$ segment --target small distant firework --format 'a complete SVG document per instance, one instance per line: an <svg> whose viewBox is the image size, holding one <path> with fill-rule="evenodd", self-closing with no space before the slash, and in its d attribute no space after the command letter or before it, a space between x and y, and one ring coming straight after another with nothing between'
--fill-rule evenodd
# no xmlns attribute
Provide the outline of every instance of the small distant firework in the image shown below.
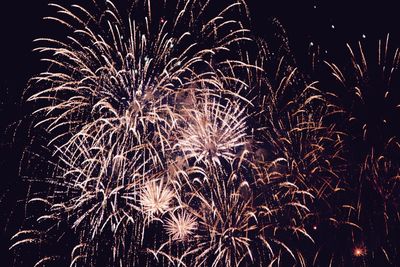
<svg viewBox="0 0 400 267"><path fill-rule="evenodd" d="M353 251L354 258L355 257L362 257L366 255L367 253L366 249L363 247L355 247Z"/></svg>

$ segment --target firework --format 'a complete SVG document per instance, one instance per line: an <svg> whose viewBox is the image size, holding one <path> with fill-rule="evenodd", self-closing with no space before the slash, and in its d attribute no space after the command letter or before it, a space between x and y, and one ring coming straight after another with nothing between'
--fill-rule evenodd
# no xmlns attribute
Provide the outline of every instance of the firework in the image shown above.
<svg viewBox="0 0 400 267"><path fill-rule="evenodd" d="M225 70L231 59L223 56L220 60L215 60L220 51L229 51L229 47L246 39L246 31L239 22L230 19L231 13L240 12L242 3L230 3L222 9L213 10L209 1L191 1L163 2L164 7L176 4L177 14L160 14L153 9L150 1L136 2L127 16L119 12L117 6L110 1L95 1L90 9L76 4L68 8L51 3L61 16L45 18L60 23L68 35L65 39L42 38L36 41L44 45L35 49L45 55L44 61L49 62L50 68L32 80L29 101L37 103L36 118L36 127L44 127L51 137L47 145L56 159L52 176L43 181L50 187L47 191L37 193L31 201L45 204L45 213L39 216L37 221L49 226L48 231L44 226L41 237L50 240L71 230L78 236L78 244L72 248L71 265L77 264L94 265L101 258L100 247L110 251L106 260L111 265L135 265L140 262L139 255L149 243L156 247L159 242L147 241L147 227L152 227L165 215L169 233L173 235L173 224L189 220L188 224L174 234L182 238L190 234L194 227L188 215L178 214L176 218L172 212L180 202L176 190L183 187L176 179L173 169L190 176L190 171L183 171L182 156L187 163L190 157L184 146L191 140L180 139L181 157L175 152L176 133L186 129L188 138L191 129L197 129L196 119L202 120L198 115L204 111L212 126L203 128L211 134L200 136L212 139L206 150L213 151L212 144L217 149L211 158L215 161L215 155L231 158L241 144L245 127L242 111L225 106L219 98L212 105L204 102L198 105L199 111L186 109L181 95L190 88L202 88L206 91L225 92L224 85L231 76ZM222 140L228 140L226 132L215 132L220 125L237 134L236 139L220 147L215 135L222 134ZM38 244L39 237L32 238L28 236L15 242L11 249L27 244ZM52 260L53 256L45 255L37 261L39 265ZM190 126L182 126L182 116L192 117ZM222 126L225 121L239 125L237 130L234 125ZM227 114L225 118L216 118L222 114Z"/></svg>
<svg viewBox="0 0 400 267"><path fill-rule="evenodd" d="M368 261L372 264L383 264L393 263L398 256L398 251L391 247L397 242L390 237L398 231L398 210L392 205L396 205L399 186L397 177L399 168L397 157L398 153L398 127L395 119L398 115L399 94L393 89L397 88L399 71L398 58L398 49L392 51L388 35L386 40L378 42L378 52L373 56L369 55L372 47L365 49L360 41L356 48L348 45L349 59L348 64L342 67L330 62L326 62L335 81L330 84L336 87L335 93L338 99L347 99L343 101L333 100L342 110L338 125L345 133L344 144L348 178L341 193L342 205L348 209L346 220L352 223L352 228L334 226L339 236L344 236L344 240L337 240L342 244L346 244L342 250L334 252L339 256L331 261L346 262L350 257L348 252L352 250L355 257L367 257L366 251L372 252ZM364 244L362 248L357 247L358 242ZM334 205L340 205L338 200Z"/></svg>
<svg viewBox="0 0 400 267"><path fill-rule="evenodd" d="M197 223L195 218L189 213L182 211L177 214L171 213L171 217L170 219L166 219L165 224L165 228L167 233L171 236L172 240L177 240L175 241L183 242L192 236L194 232L197 228Z"/></svg>
<svg viewBox="0 0 400 267"><path fill-rule="evenodd" d="M140 199L139 201L143 211L150 220L156 216L161 215L167 212L171 209L171 203L175 193L166 187L161 183L158 184L154 181L149 181L145 186L143 190L140 195Z"/></svg>
<svg viewBox="0 0 400 267"><path fill-rule="evenodd" d="M344 67L325 61L330 71L327 76L313 77L322 62L316 53L312 54L312 74L300 70L292 53L285 30L277 20L272 20L273 37L264 41L252 35L245 27L249 16L245 2L225 0L217 4L209 0L132 1L122 8L117 2L96 0L89 4L65 6L51 4L59 15L47 19L60 24L66 38L38 38L38 49L49 68L32 80L26 93L35 110L31 117L36 128L46 133L31 140L31 153L25 153L21 168L30 183L25 204L26 223L11 239L10 250L18 255L33 247L39 248L31 260L36 267L55 262L78 266L287 266L348 265L357 262L396 264L399 254L395 235L399 230L399 137L396 121L400 99L397 91L399 72L399 51L390 49L388 39L379 42L377 58L370 59L360 43L356 50L349 46L350 60ZM243 49L243 41L257 49Z"/></svg>
<svg viewBox="0 0 400 267"><path fill-rule="evenodd" d="M245 108L241 108L240 103L232 103L228 100L224 100L228 103L223 104L221 97L206 95L198 99L193 108L184 108L182 115L185 125L180 127L177 139L176 149L182 152L185 159L189 160L194 159L195 163L203 163L208 169L218 169L225 163L231 163L237 156L246 144L247 134L247 130Z"/></svg>
<svg viewBox="0 0 400 267"><path fill-rule="evenodd" d="M355 247L353 251L354 258L355 257L362 257L366 255L367 253L366 249L362 247Z"/></svg>
<svg viewBox="0 0 400 267"><path fill-rule="evenodd" d="M347 182L342 177L346 166L343 151L343 139L345 135L331 118L343 113L342 108L332 101L333 95L325 91L320 83L308 77L297 68L285 36L285 32L278 26L279 50L270 50L275 45L259 40L260 54L256 62L258 69L252 76L257 80L252 83L258 93L254 98L260 108L255 114L256 125L255 129L252 162L257 165L262 177L258 179L262 211L259 216L259 222L264 225L270 225L271 229L265 227L265 246L270 249L270 262L286 265L296 264L305 266L315 264L319 254L319 249L324 246L318 241L325 231L325 225L333 223L349 227L354 223L345 215L349 208L339 203L333 203L344 189ZM313 256L309 259L307 254L311 251L312 243L318 244Z"/></svg>

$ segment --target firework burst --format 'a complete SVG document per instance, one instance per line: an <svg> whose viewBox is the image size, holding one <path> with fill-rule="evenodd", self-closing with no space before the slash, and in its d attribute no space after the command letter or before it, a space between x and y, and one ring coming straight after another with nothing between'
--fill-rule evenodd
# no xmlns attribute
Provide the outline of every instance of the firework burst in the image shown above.
<svg viewBox="0 0 400 267"><path fill-rule="evenodd" d="M246 144L247 135L246 114L246 109L241 107L240 103L235 103L217 96L212 96L206 95L201 98L190 108L184 108L182 115L185 124L179 128L176 147L183 154L185 159L189 160L194 159L195 163L203 163L208 169L220 169L222 164L231 163Z"/></svg>
<svg viewBox="0 0 400 267"><path fill-rule="evenodd" d="M90 4L65 6L50 4L59 15L45 18L62 26L65 37L37 39L38 49L49 69L33 78L26 93L34 109L32 119L36 128L44 131L46 135L31 138L32 155L25 152L21 170L29 175L29 190L25 205L25 226L11 238L10 250L19 256L32 247L39 248L31 260L35 267L53 263L67 263L71 266L297 266L342 265L375 263L382 258L386 264L397 264L399 241L394 237L399 230L399 128L396 121L399 115L400 94L394 89L399 85L399 50L391 51L388 39L380 41L376 58L371 60L361 44L355 49L348 45L350 60L344 67L325 61L330 73L313 79L322 61L313 53L311 75L297 67L285 30L277 19L272 21L273 38L262 40L252 35L245 27L248 17L246 3L240 0L213 1L209 0L151 0L127 1L126 6L107 0L95 0ZM242 42L257 49L243 49Z"/></svg>
<svg viewBox="0 0 400 267"><path fill-rule="evenodd" d="M139 201L143 212L150 220L157 216L161 215L169 211L171 208L172 201L174 197L174 192L169 189L170 188L163 186L162 182L158 183L153 180L147 183L140 194L140 199Z"/></svg>
<svg viewBox="0 0 400 267"><path fill-rule="evenodd" d="M31 201L45 203L46 211L37 220L47 222L53 230L59 229L61 237L69 228L78 236L79 242L72 250L71 266L77 264L94 265L102 255L110 254L106 261L113 265L136 265L139 261L138 254L146 247L146 227L152 227L155 220L172 211L179 200L176 196L174 180L169 162L180 163L173 153L174 133L182 128L181 119L183 111L195 121L199 112L186 110L180 95L189 88L205 88L219 92L230 75L223 70L230 62L223 55L219 61L215 59L221 51L228 52L229 47L246 39L246 31L237 21L229 19L231 13L240 12L241 3L230 3L224 8L207 12L212 7L208 1L176 2L177 13L167 18L153 10L150 1L136 2L127 16L120 12L116 5L110 1L95 1L92 6L97 12L80 5L72 5L68 8L51 3L60 16L45 18L61 24L69 35L64 39L43 38L36 40L44 45L35 49L45 55L44 61L49 62L50 69L33 79L29 100L38 105L35 115L38 119L35 127L44 127L51 137L47 145L58 159L53 177L44 181L51 188L47 191L37 193ZM230 117L217 121L222 104L214 102L214 106L200 105L215 124L204 128L211 133L208 151L214 151L212 145L219 146L219 140L213 140L216 126L235 115L239 115L237 140L218 149L218 155L229 157L238 145L233 144L243 136L241 113L233 109L224 113L237 112ZM194 227L188 216L179 213L176 218L171 212L168 229L172 235L172 224L189 220L187 227L180 228L178 235L183 238ZM22 244L36 244L38 239L27 236L24 240L17 240L10 249L14 249ZM38 260L37 264L51 261L54 257L46 255ZM100 247L108 249L112 253L100 253ZM45 236L56 235L53 231L48 231ZM164 8L174 3L164 1ZM106 241L107 234L113 236L110 241ZM185 149L181 155L186 158Z"/></svg>
<svg viewBox="0 0 400 267"><path fill-rule="evenodd" d="M171 213L171 217L170 219L166 219L165 223L165 227L166 231L171 238L175 241L183 242L190 238L194 233L194 232L197 228L197 222L195 218L190 213L183 211L177 214Z"/></svg>

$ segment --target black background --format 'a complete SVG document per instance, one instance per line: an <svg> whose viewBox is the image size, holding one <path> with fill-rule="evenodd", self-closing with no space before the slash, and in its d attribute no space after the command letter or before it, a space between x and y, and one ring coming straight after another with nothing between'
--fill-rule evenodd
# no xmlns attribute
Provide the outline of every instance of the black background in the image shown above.
<svg viewBox="0 0 400 267"><path fill-rule="evenodd" d="M29 78L45 70L45 65L41 63L38 53L32 52L35 46L33 40L38 37L57 35L63 33L55 33L49 22L42 20L44 16L53 15L52 9L47 6L49 0L27 0L23 1L3 0L0 5L0 129L1 133L0 152L0 266L7 266L11 264L10 256L8 251L10 234L7 230L15 226L10 226L9 217L16 200L23 196L19 191L20 179L17 175L23 144L15 144L8 132L9 126L19 120L23 114L22 110L25 104L21 97ZM252 29L255 34L268 40L269 34L266 30L266 26L272 18L277 18L286 29L289 39L291 48L300 65L307 60L310 42L320 46L327 57L340 59L346 52L346 43L354 44L359 40L372 43L376 43L390 33L392 41L398 47L400 19L395 1L334 1L330 0L316 1L295 0L291 1L246 0L250 10Z"/></svg>

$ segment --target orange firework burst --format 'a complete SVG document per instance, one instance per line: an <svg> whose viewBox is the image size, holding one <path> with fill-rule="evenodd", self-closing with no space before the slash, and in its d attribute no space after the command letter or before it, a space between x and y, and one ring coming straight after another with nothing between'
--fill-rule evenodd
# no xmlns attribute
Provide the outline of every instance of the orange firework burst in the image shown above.
<svg viewBox="0 0 400 267"><path fill-rule="evenodd" d="M353 256L356 257L362 257L366 255L367 253L367 252L366 248L362 246L357 246L359 247L355 247L353 250Z"/></svg>

